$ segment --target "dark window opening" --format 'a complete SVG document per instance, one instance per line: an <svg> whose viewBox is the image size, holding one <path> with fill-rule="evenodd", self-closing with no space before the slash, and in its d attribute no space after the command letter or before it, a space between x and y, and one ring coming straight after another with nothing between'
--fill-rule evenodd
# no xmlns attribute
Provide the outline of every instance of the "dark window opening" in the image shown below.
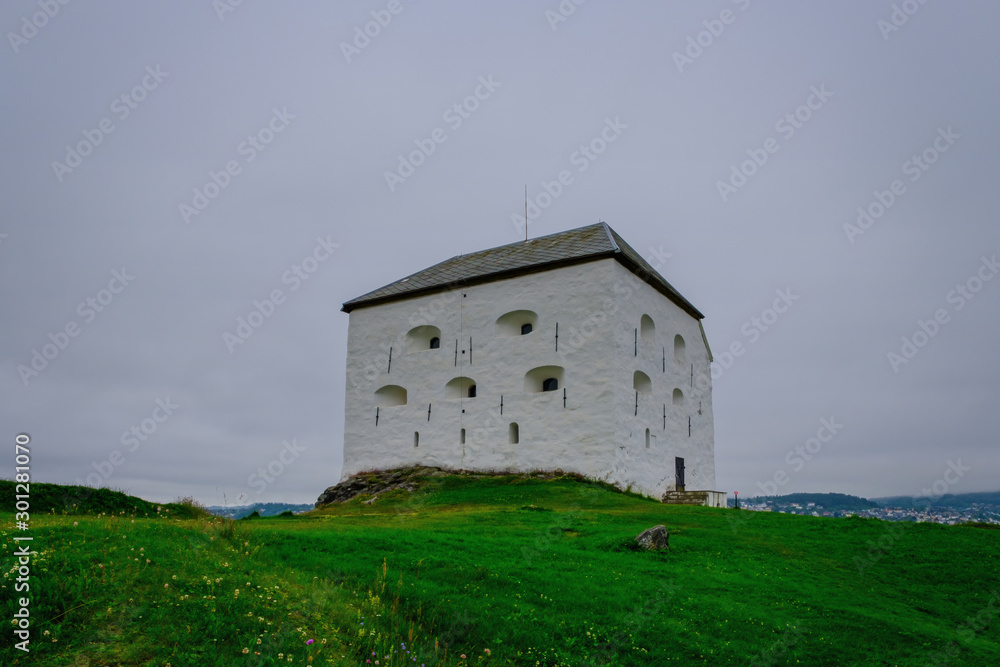
<svg viewBox="0 0 1000 667"><path fill-rule="evenodd" d="M558 378L548 378L542 381L542 391L545 392L550 391L554 391L558 389Z"/></svg>
<svg viewBox="0 0 1000 667"><path fill-rule="evenodd" d="M509 426L509 444L519 444L519 427L517 423L511 423Z"/></svg>
<svg viewBox="0 0 1000 667"><path fill-rule="evenodd" d="M429 349L440 349L440 339L437 337L432 337L429 342Z"/></svg>
<svg viewBox="0 0 1000 667"><path fill-rule="evenodd" d="M477 390L476 385L471 385L468 389L468 397L471 398L475 398L477 394Z"/></svg>
<svg viewBox="0 0 1000 667"><path fill-rule="evenodd" d="M525 335L532 332L533 328L531 323L526 323L521 325L520 332L521 330L521 335Z"/></svg>

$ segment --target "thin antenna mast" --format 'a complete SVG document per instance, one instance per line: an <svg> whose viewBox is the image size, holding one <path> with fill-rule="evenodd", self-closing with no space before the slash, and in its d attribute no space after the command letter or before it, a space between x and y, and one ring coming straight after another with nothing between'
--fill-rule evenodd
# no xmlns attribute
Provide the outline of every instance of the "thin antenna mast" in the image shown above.
<svg viewBox="0 0 1000 667"><path fill-rule="evenodd" d="M529 241L528 240L528 223L527 202L527 187L525 183L525 242Z"/></svg>

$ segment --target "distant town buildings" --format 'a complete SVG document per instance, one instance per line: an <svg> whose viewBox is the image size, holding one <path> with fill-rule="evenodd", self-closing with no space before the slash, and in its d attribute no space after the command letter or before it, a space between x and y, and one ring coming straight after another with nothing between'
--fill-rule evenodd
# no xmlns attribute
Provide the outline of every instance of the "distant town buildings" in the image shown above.
<svg viewBox="0 0 1000 667"><path fill-rule="evenodd" d="M892 521L927 522L951 525L970 522L980 522L1000 525L1000 504L986 503L971 503L967 506L959 507L900 507L884 506L860 509L826 509L819 503L803 503L784 501L780 499L767 500L753 498L740 500L741 509L752 511L773 512L813 516L838 517L847 517L854 516Z"/></svg>

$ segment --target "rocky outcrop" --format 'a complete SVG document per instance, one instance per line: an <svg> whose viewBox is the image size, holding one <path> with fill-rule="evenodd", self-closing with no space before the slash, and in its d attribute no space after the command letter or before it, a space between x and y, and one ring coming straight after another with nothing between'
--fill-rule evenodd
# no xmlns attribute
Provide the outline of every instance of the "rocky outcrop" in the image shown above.
<svg viewBox="0 0 1000 667"><path fill-rule="evenodd" d="M648 550L669 550L669 534L664 525L659 525L641 532L635 539L640 548Z"/></svg>
<svg viewBox="0 0 1000 667"><path fill-rule="evenodd" d="M513 472L505 470L476 471L448 469L429 466L415 466L406 468L363 472L326 489L319 497L315 504L316 509L332 503L346 502L362 494L374 496L381 493L397 489L414 492L426 478L458 475L468 478L475 478L505 476L527 479L540 479L551 480L563 478L571 478L580 481L587 481L584 477L576 473L568 473L561 470L520 472ZM609 484L591 481L609 490L621 492Z"/></svg>
<svg viewBox="0 0 1000 667"><path fill-rule="evenodd" d="M416 467L385 471L378 471L358 474L334 486L328 488L320 495L315 504L316 509L332 503L339 503L348 501L360 495L370 495L374 497L378 494L393 490L400 489L407 491L415 491L421 478L438 476L449 474L439 468L420 466Z"/></svg>

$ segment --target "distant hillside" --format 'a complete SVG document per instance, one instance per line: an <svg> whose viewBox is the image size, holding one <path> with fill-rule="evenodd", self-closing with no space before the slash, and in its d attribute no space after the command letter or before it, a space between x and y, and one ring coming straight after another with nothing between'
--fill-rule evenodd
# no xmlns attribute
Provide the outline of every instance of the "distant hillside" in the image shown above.
<svg viewBox="0 0 1000 667"><path fill-rule="evenodd" d="M289 510L294 513L299 513L312 510L315 507L311 504L268 503L255 503L251 505L247 505L227 507L221 506L212 506L205 508L212 514L232 519L240 519L256 511L262 516L275 516Z"/></svg>
<svg viewBox="0 0 1000 667"><path fill-rule="evenodd" d="M901 496L883 497L874 499L878 506L907 508L932 506L937 507L967 507L973 504L988 504L1000 506L1000 492L978 492L980 493L946 494L938 498L930 498L915 496Z"/></svg>
<svg viewBox="0 0 1000 667"><path fill-rule="evenodd" d="M168 516L176 518L193 518L207 515L205 511L192 501L183 501L179 503L153 503L116 490L83 486L30 482L28 489L30 512L35 515L44 513L84 515L103 514L125 515L143 517ZM16 490L14 480L0 480L0 511L15 512L16 494L22 492Z"/></svg>
<svg viewBox="0 0 1000 667"><path fill-rule="evenodd" d="M794 493L780 496L760 496L748 498L741 498L741 502L762 503L769 502L783 504L800 504L804 506L812 502L826 510L858 510L879 507L877 503L868 499L851 495L838 493ZM730 506L735 504L730 500Z"/></svg>

